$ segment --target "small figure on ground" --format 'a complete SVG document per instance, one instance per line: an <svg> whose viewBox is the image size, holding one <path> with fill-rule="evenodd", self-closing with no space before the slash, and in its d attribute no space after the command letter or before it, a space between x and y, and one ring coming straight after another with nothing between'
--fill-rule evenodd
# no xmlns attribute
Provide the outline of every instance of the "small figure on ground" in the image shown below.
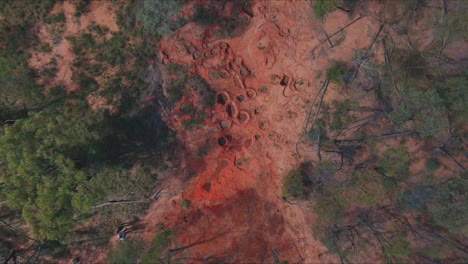
<svg viewBox="0 0 468 264"><path fill-rule="evenodd" d="M118 233L118 239L122 241L126 239L126 237L125 228L124 230Z"/></svg>
<svg viewBox="0 0 468 264"><path fill-rule="evenodd" d="M130 230L131 229L127 228L128 224L126 223L121 223L117 229L116 233L119 240L125 240L126 238L126 232L127 234Z"/></svg>

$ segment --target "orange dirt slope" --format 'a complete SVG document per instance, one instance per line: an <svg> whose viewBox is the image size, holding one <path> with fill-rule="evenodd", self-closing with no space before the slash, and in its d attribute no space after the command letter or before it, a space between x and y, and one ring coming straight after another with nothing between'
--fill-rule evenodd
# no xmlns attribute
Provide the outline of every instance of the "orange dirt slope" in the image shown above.
<svg viewBox="0 0 468 264"><path fill-rule="evenodd" d="M201 159L193 154L186 154L187 166L195 173L179 195L155 202L145 220L148 241L155 234L158 224L163 224L177 233L176 248L185 248L173 257L187 263L195 259L206 259L210 261L247 262L273 262L277 260L310 263L319 262L319 255L324 249L312 236L314 218L309 208L311 203L293 204L282 200L282 178L290 169L297 168L301 160L296 151L296 143L302 141L308 100L313 97L320 87L322 78L316 78L330 66L329 58L310 51L323 40L322 25L313 18L311 5L305 1L259 1L253 7L254 14L247 29L239 36L233 39L199 38L203 28L194 24L188 24L177 32L174 37L163 40L159 47L163 54L163 62L191 65L195 71L206 79L217 93L217 103L211 113L211 121L203 131L188 132L181 126L173 125L190 153L195 153L207 140L209 153ZM351 34L342 45L335 48L329 56L336 60L351 60L352 48L365 48L372 40L370 35ZM367 32L377 32L377 28L366 17L347 29L352 33L366 28ZM337 12L336 19L325 25L330 31L337 27L335 23L341 27L355 19ZM183 199L188 200L191 204L186 211L179 205ZM223 147L218 144L220 137L227 142ZM313 153L301 152L303 156L313 156ZM332 96L341 97L338 93L331 92ZM212 73L221 73L219 78ZM239 100L238 96L244 96L244 100Z"/></svg>

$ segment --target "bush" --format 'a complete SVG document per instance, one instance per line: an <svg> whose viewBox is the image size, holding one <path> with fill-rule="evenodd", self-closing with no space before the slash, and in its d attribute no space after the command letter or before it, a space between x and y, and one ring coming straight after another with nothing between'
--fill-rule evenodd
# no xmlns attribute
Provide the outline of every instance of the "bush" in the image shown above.
<svg viewBox="0 0 468 264"><path fill-rule="evenodd" d="M409 120L413 120L412 128L418 132L420 136L424 138L437 136L441 134L444 128L448 126L448 122L445 116L446 108L445 110L444 102L437 92L434 89L425 91L419 91L414 88L406 88L401 91L403 102L390 113L390 119L399 127Z"/></svg>
<svg viewBox="0 0 468 264"><path fill-rule="evenodd" d="M390 257L405 257L412 253L411 246L407 238L407 234L405 232L401 232L391 237L391 238L387 245L382 248L384 254Z"/></svg>
<svg viewBox="0 0 468 264"><path fill-rule="evenodd" d="M304 191L304 188L303 177L300 171L296 169L292 169L294 170L289 171L287 175L283 178L283 197L291 197L289 196L297 197L302 195Z"/></svg>
<svg viewBox="0 0 468 264"><path fill-rule="evenodd" d="M313 6L313 10L315 15L319 20L323 20L324 19L326 14L336 9L337 5L335 0L315 0Z"/></svg>
<svg viewBox="0 0 468 264"><path fill-rule="evenodd" d="M165 257L163 254L165 249L170 245L171 239L174 235L174 232L170 230L166 230L159 234L154 237L152 241L151 245L149 249L141 259L141 263L147 264L158 263L166 263L166 261L163 261L170 258L170 254L168 253Z"/></svg>
<svg viewBox="0 0 468 264"><path fill-rule="evenodd" d="M425 161L425 167L428 172L433 172L437 170L440 166L440 164L436 159L432 158L431 158Z"/></svg>
<svg viewBox="0 0 468 264"><path fill-rule="evenodd" d="M411 154L403 147L399 147L397 148L393 148L387 149L384 153L382 158L378 162L378 166L381 167L387 176L394 177L401 180L405 179L408 175L408 171L410 164Z"/></svg>
<svg viewBox="0 0 468 264"><path fill-rule="evenodd" d="M66 20L65 16L63 12L62 12L55 15L49 16L49 17L45 19L45 22L49 24L58 23L64 23Z"/></svg>
<svg viewBox="0 0 468 264"><path fill-rule="evenodd" d="M158 36L166 35L172 33L176 29L180 27L184 23L179 19L170 16L177 14L182 4L180 0L173 0L169 1L140 1L136 12L136 16L137 20L141 21L144 30L150 34L160 35Z"/></svg>
<svg viewBox="0 0 468 264"><path fill-rule="evenodd" d="M468 77L456 77L454 78L450 78L441 83L436 86L438 92L444 100L445 105L449 111L449 115L452 118L461 118L462 121L468 121Z"/></svg>
<svg viewBox="0 0 468 264"><path fill-rule="evenodd" d="M330 68L327 69L326 76L329 80L329 81L334 82L341 85L345 83L346 67L345 69L344 65L338 62L333 62Z"/></svg>
<svg viewBox="0 0 468 264"><path fill-rule="evenodd" d="M109 252L107 256L107 260L112 264L120 264L137 263L138 258L143 254L145 245L144 241L140 239L135 240L131 240L119 241L114 246Z"/></svg>
<svg viewBox="0 0 468 264"><path fill-rule="evenodd" d="M79 0L75 2L75 11L74 16L78 17L85 13L87 6L91 1L92 0Z"/></svg>
<svg viewBox="0 0 468 264"><path fill-rule="evenodd" d="M456 234L468 235L468 231L466 219L466 212L468 212L468 203L466 202L468 199L468 180L465 175L460 175L443 183L437 188L438 192L436 198L428 206L428 211L431 213L434 224L445 228L449 231Z"/></svg>

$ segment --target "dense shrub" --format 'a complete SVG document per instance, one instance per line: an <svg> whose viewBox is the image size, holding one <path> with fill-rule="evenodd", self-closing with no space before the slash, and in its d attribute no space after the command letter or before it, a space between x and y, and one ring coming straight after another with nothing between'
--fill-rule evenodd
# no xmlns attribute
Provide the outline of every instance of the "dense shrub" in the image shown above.
<svg viewBox="0 0 468 264"><path fill-rule="evenodd" d="M297 197L302 195L304 191L304 188L303 177L300 171L295 169L288 172L288 173L283 179L283 196L286 197L291 197L289 196Z"/></svg>
<svg viewBox="0 0 468 264"><path fill-rule="evenodd" d="M334 82L341 85L345 83L346 67L345 69L344 65L338 62L333 62L331 66L327 69L326 73L326 77L332 82Z"/></svg>
<svg viewBox="0 0 468 264"><path fill-rule="evenodd" d="M319 20L323 20L325 17L327 13L331 12L336 9L337 5L335 0L315 0L313 6L313 10L315 15Z"/></svg>

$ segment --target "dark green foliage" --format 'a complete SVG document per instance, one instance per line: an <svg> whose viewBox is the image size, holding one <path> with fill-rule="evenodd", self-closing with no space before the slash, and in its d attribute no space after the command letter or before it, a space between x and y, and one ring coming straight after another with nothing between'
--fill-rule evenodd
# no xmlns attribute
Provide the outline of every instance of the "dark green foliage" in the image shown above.
<svg viewBox="0 0 468 264"><path fill-rule="evenodd" d="M36 76L30 69L27 63L28 56L24 53L19 53L12 49L0 49L0 109L17 107L19 105L26 108L32 108L41 102L42 96L40 92L41 88L35 83Z"/></svg>
<svg viewBox="0 0 468 264"><path fill-rule="evenodd" d="M460 175L441 184L438 188L438 193L434 201L432 201L428 207L429 211L432 215L435 224L445 228L449 231L455 233L461 233L466 236L468 204L468 181L466 175Z"/></svg>
<svg viewBox="0 0 468 264"><path fill-rule="evenodd" d="M182 26L184 22L178 17L176 15L182 4L180 0L175 0L173 1L143 1L139 2L136 12L136 19L141 22L144 30L150 34L159 35L159 36L166 35L172 33L176 29Z"/></svg>
<svg viewBox="0 0 468 264"><path fill-rule="evenodd" d="M83 56L87 54L87 52L88 54L90 49L95 49L96 47L96 42L92 34L86 33L76 37L69 36L68 39L72 45L72 52L79 56Z"/></svg>
<svg viewBox="0 0 468 264"><path fill-rule="evenodd" d="M327 249L332 253L338 255L341 259L345 259L349 253L349 249L347 247L343 242L347 240L346 234L348 233L346 229L342 227L335 225L328 225L323 227L324 233L320 236L320 240Z"/></svg>
<svg viewBox="0 0 468 264"><path fill-rule="evenodd" d="M33 23L40 21L46 16L55 4L56 0L47 0L41 1L27 0L22 1L0 1L0 15L2 18L1 24L6 24L19 26L25 28Z"/></svg>
<svg viewBox="0 0 468 264"><path fill-rule="evenodd" d="M210 90L209 90L203 95L202 100L203 105L207 107L211 107L214 106L216 97L214 92Z"/></svg>
<svg viewBox="0 0 468 264"><path fill-rule="evenodd" d="M212 1L204 5L198 5L194 14L191 20L198 24L206 26L211 26L215 25L219 26L219 30L215 33L221 38L234 38L244 31L248 24L249 20L247 13L253 14L251 7L252 2L247 0L231 1L222 0L218 1ZM226 8L231 5L231 8Z"/></svg>
<svg viewBox="0 0 468 264"><path fill-rule="evenodd" d="M384 153L382 158L378 162L378 166L384 171L385 175L401 180L408 178L408 171L410 163L411 156L409 152L403 147L399 147L397 148L393 148L387 149Z"/></svg>
<svg viewBox="0 0 468 264"><path fill-rule="evenodd" d="M403 193L402 196L397 198L397 201L402 208L403 209L407 209L413 212L423 212L426 208L427 203L433 199L437 193L437 189L430 185L416 185L409 190Z"/></svg>
<svg viewBox="0 0 468 264"><path fill-rule="evenodd" d="M190 115L195 113L196 111L197 110L193 108L192 104L188 103L189 102L185 102L181 104L180 109L181 113L185 115Z"/></svg>
<svg viewBox="0 0 468 264"><path fill-rule="evenodd" d="M289 196L295 197L302 196L302 195L304 191L304 186L303 177L300 171L298 170L292 170L288 172L288 173L283 179L283 197L291 197Z"/></svg>
<svg viewBox="0 0 468 264"><path fill-rule="evenodd" d="M343 124L341 120L339 115L333 115L333 118L330 124L330 129L333 130L340 130L342 128Z"/></svg>
<svg viewBox="0 0 468 264"><path fill-rule="evenodd" d="M132 240L118 241L114 246L109 252L107 256L107 260L112 264L120 264L137 263L138 258L143 254L145 245L144 241L140 239Z"/></svg>
<svg viewBox="0 0 468 264"><path fill-rule="evenodd" d="M166 263L166 260L171 257L169 252L166 256L163 255L164 251L170 244L172 237L176 234L170 230L165 230L153 238L151 245L147 252L145 253L141 259L141 263L149 263L147 264L156 263Z"/></svg>
<svg viewBox="0 0 468 264"><path fill-rule="evenodd" d="M320 140L320 144L324 144L328 142L328 137L326 133L326 131L324 127L325 124L323 120L321 119L317 119L313 128L308 131L307 136L308 140L312 142L317 142L319 138Z"/></svg>
<svg viewBox="0 0 468 264"><path fill-rule="evenodd" d="M6 195L9 205L13 208L22 210L23 216L30 226L33 233L39 239L59 240L73 224L75 215L80 212L71 207L71 199L75 194L74 189L79 182L85 181L88 176L86 171L81 169L88 159L90 142L99 138L98 133L89 129L97 119L92 114L88 114L79 106L72 107L64 106L55 110L48 110L33 114L27 119L17 121L14 125L5 129L5 133L0 139L0 144L2 151L0 158L7 166L9 173L2 177L9 191Z"/></svg>
<svg viewBox="0 0 468 264"><path fill-rule="evenodd" d="M438 136L448 125L447 120L444 115L446 111L443 100L442 99L435 90L419 91L413 88L406 88L402 90L403 98L402 96L403 102L390 114L390 118L398 125L400 126L410 119L414 121L412 128L418 132L423 137L431 137Z"/></svg>
<svg viewBox="0 0 468 264"><path fill-rule="evenodd" d="M434 30L434 35L436 39L440 42L452 43L456 41L463 40L468 38L468 15L467 17L468 10L468 6L464 2L460 1L456 1L450 7L451 16L447 16L443 19L439 19L442 23L436 23Z"/></svg>
<svg viewBox="0 0 468 264"><path fill-rule="evenodd" d="M77 0L75 3L75 11L74 16L78 17L85 13L87 6L91 1L92 0Z"/></svg>
<svg viewBox="0 0 468 264"><path fill-rule="evenodd" d="M357 171L352 175L351 180L348 191L349 193L348 199L353 202L358 206L365 208L372 207L383 201L386 197L387 193L383 185L383 180L382 176L378 174L375 170L365 169Z"/></svg>
<svg viewBox="0 0 468 264"><path fill-rule="evenodd" d="M50 16L45 19L45 22L49 24L58 23L64 23L66 20L65 16L63 12L53 15Z"/></svg>
<svg viewBox="0 0 468 264"><path fill-rule="evenodd" d="M66 245L63 244L58 241L51 240L41 245L42 251L43 249L43 254L50 257L54 259L68 259L72 256Z"/></svg>
<svg viewBox="0 0 468 264"><path fill-rule="evenodd" d="M318 0L313 3L313 8L315 16L320 20L322 20L324 19L326 14L336 9L337 5L335 0Z"/></svg>
<svg viewBox="0 0 468 264"><path fill-rule="evenodd" d="M404 232L398 232L397 234L393 235L387 243L389 243L383 247L383 250L384 256L389 257L396 257L396 258L408 256L412 251L410 247L410 244L407 239L407 234Z"/></svg>
<svg viewBox="0 0 468 264"><path fill-rule="evenodd" d="M338 84L343 85L345 82L346 73L346 69L342 63L337 62L333 62L331 66L327 69L326 76L331 82L334 82Z"/></svg>
<svg viewBox="0 0 468 264"><path fill-rule="evenodd" d="M124 36L122 34L114 33L110 39L99 45L98 49L101 51L96 54L96 59L107 63L112 66L121 65L125 63L131 59L131 52L127 50L134 47L127 47L127 43L128 39ZM117 57L116 54L120 54Z"/></svg>
<svg viewBox="0 0 468 264"><path fill-rule="evenodd" d="M317 200L313 207L314 212L316 213L320 222L329 225L340 224L346 214L346 210L348 205L348 199L341 194L340 188L333 186L327 186L320 195L317 195Z"/></svg>
<svg viewBox="0 0 468 264"><path fill-rule="evenodd" d="M440 164L437 159L431 158L425 161L425 167L428 172L433 172L437 170L440 166Z"/></svg>
<svg viewBox="0 0 468 264"><path fill-rule="evenodd" d="M468 120L468 78L464 76L460 77L450 78L441 83L436 86L438 92L443 99L448 111L449 115L452 119L460 119L464 121Z"/></svg>
<svg viewBox="0 0 468 264"><path fill-rule="evenodd" d="M79 81L78 83L80 87L81 91L90 93L88 92L96 91L99 87L98 88L98 83L93 79L95 78L84 76L86 75L83 75L79 76Z"/></svg>

